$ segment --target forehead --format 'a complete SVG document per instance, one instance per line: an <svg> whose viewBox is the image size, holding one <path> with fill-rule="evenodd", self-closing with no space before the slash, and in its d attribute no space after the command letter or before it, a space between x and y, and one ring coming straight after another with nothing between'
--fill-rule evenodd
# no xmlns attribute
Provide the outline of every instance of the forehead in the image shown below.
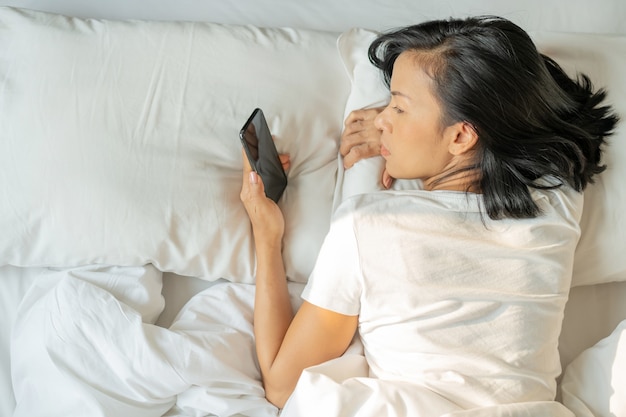
<svg viewBox="0 0 626 417"><path fill-rule="evenodd" d="M427 67L424 61L423 53L414 51L408 51L400 54L394 64L391 80L391 90L400 92L406 95L414 96L427 94L432 95L434 84L433 80L426 70Z"/></svg>

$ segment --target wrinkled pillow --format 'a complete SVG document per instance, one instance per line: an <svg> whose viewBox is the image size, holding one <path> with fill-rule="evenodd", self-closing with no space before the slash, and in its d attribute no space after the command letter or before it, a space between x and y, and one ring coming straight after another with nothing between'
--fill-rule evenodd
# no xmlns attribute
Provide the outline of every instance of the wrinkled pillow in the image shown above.
<svg viewBox="0 0 626 417"><path fill-rule="evenodd" d="M344 121L351 112L358 109L379 107L387 104L389 100L389 91L383 81L382 73L369 62L367 55L367 50L372 41L376 38L377 32L359 28L354 28L342 34L338 39L337 45L346 71L351 82L351 91L348 97L344 111ZM364 193L383 190L382 175L384 168L384 159L380 156L363 159L354 164L350 169L344 169L342 156L339 154L337 182L333 199L333 209L336 209L341 202L352 196ZM406 180L395 180L390 188L394 190L413 189L421 189L422 185L420 180Z"/></svg>
<svg viewBox="0 0 626 417"><path fill-rule="evenodd" d="M572 286L586 285L616 281L626 281L626 258L623 254L626 237L626 225L623 214L626 210L626 188L623 183L626 173L626 120L622 120L610 140L604 156L604 162L609 166L585 192L584 210L581 221L582 235L575 254ZM616 112L626 119L626 78L622 77L626 70L626 36L538 32L531 34L540 51L553 58L572 76L579 72L587 73L597 88L606 88L608 92L607 102L614 106ZM363 29L353 29L342 34L338 41L340 55L352 82L352 88L344 111L345 115L355 109L380 106L389 94L382 86L382 75L367 59L367 49L376 36L376 32ZM338 179L334 195L334 208L351 195L383 189L380 180L385 162L379 157L364 160L345 171L339 156L338 169ZM420 187L418 182L394 181L393 189Z"/></svg>
<svg viewBox="0 0 626 417"><path fill-rule="evenodd" d="M284 259L289 280L306 281L329 224L336 173L336 156L349 84L336 51L336 33L207 23L92 20L5 7L0 8L0 193L0 265L65 267L88 264L143 265L151 262L161 270L213 280L220 278L253 283L255 259L250 223L239 199L242 165L238 132L255 107L263 108L280 152L292 155L287 188L280 203L286 219Z"/></svg>

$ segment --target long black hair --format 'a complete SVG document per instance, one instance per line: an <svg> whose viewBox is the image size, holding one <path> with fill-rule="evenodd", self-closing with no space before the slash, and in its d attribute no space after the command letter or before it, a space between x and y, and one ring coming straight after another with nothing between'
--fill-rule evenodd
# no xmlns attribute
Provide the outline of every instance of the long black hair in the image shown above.
<svg viewBox="0 0 626 417"><path fill-rule="evenodd" d="M531 197L529 188L556 188L566 183L580 192L606 167L600 163L605 137L612 133L618 119L610 107L600 105L607 95L603 89L595 91L588 77L582 73L575 79L570 78L555 61L539 53L527 32L508 20L493 16L482 16L463 19L437 20L402 28L380 35L369 47L369 60L383 72L386 81L389 86L395 61L404 51L427 52L426 71L434 81L434 93L442 106L444 127L459 121L469 122L478 135L477 156L474 168L480 172L477 186L482 192L486 212L491 219L535 217L541 213Z"/></svg>

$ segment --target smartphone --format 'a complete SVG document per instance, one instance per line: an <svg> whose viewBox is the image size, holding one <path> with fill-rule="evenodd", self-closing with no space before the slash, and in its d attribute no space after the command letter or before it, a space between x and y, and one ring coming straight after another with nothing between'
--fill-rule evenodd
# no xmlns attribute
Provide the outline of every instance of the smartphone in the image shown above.
<svg viewBox="0 0 626 417"><path fill-rule="evenodd" d="M252 168L261 178L263 182L266 196L276 202L280 199L287 185L287 177L280 161L279 156L270 131L263 113L261 109L256 108L253 112L240 131L240 138L246 154Z"/></svg>

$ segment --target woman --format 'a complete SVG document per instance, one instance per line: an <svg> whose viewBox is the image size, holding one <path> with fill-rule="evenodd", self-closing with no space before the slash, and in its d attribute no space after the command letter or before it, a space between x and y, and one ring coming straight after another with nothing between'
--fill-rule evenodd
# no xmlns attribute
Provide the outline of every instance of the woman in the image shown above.
<svg viewBox="0 0 626 417"><path fill-rule="evenodd" d="M303 369L342 355L358 328L372 376L384 379L408 381L432 391L464 408L497 404L555 399L555 378L561 373L556 345L570 281L574 249L580 233L578 224L584 187L604 168L600 163L601 147L618 120L607 107L600 107L605 92L593 92L588 79L570 80L554 61L539 54L527 34L511 22L494 16L429 22L381 35L369 48L370 61L382 71L390 87L390 103L384 110L356 113L348 118L341 148L347 166L372 151L385 157L385 184L392 178L421 179L424 190L384 192L359 196L346 201L337 212L304 293L302 306L294 317L289 302L281 251L284 222L279 208L264 196L261 179L245 164L241 197L253 226L257 255L257 283L254 322L258 357L268 400L281 408L291 394Z"/></svg>

